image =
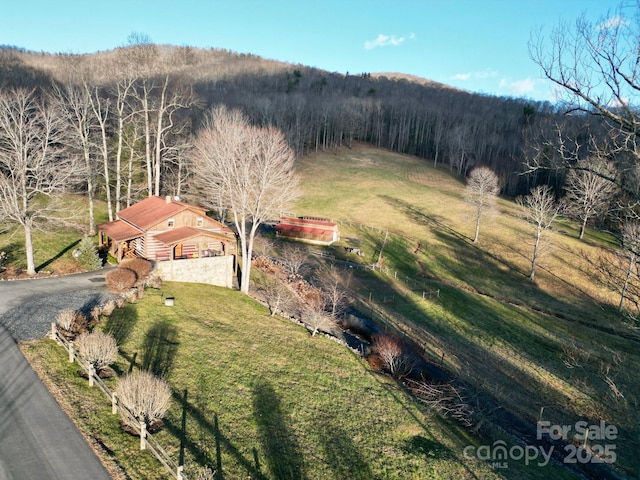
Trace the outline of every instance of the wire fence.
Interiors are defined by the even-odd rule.
[[[50,337],[60,345],[64,347],[68,354],[69,361],[77,363],[87,375],[90,387],[97,385],[111,401],[112,405],[112,414],[119,414],[124,418],[127,425],[133,426],[140,436],[140,450],[150,450],[154,455],[171,474],[176,480],[188,480],[183,471],[184,467],[176,462],[171,457],[147,429],[145,422],[137,418],[133,412],[122,403],[118,401],[116,393],[112,391],[102,378],[100,378],[93,365],[80,355],[75,348],[74,343],[63,336],[57,328],[56,323],[52,323]]]

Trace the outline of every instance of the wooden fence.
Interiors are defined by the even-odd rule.
[[[140,421],[125,405],[118,401],[116,394],[108,386],[98,375],[93,366],[77,352],[73,343],[60,334],[55,323],[51,323],[51,338],[64,347],[68,354],[69,362],[76,362],[87,374],[90,388],[97,385],[111,401],[112,407],[112,414],[120,414],[126,418],[129,425],[136,425],[140,438],[140,450],[149,449],[155,456],[177,480],[188,480],[183,471],[184,467],[173,460],[147,429],[144,421]]]

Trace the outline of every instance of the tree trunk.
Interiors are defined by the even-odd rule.
[[[586,226],[587,220],[588,217],[585,215],[582,222],[579,235],[579,239],[582,240],[583,238]]]
[[[477,212],[476,225],[475,229],[475,233],[473,241],[473,243],[477,243],[478,242],[480,226],[481,222],[481,217],[482,213],[481,206],[479,206]]]
[[[89,151],[85,148],[85,164],[88,172],[87,177],[87,194],[89,206],[89,219],[88,236],[94,236],[97,232],[95,218],[95,211],[94,198],[95,186],[93,180],[93,176],[92,172],[90,155]]]
[[[534,281],[535,277],[535,273],[538,255],[538,251],[542,234],[542,231],[538,227],[532,258],[531,269],[529,277],[530,281]]]
[[[24,223],[25,243],[25,249],[27,264],[27,275],[35,275],[36,273],[34,256],[34,252],[32,240],[32,227],[29,220],[29,219]]]
[[[636,262],[636,254],[631,254],[625,278],[621,292],[621,296],[618,308],[618,311],[621,312],[622,311],[627,290],[631,275]]]
[[[115,205],[116,215],[121,209],[121,193],[122,175],[121,168],[123,144],[124,120],[120,111],[119,113],[118,124],[118,128],[117,137],[118,135],[116,158],[115,175],[116,173],[115,200]]]

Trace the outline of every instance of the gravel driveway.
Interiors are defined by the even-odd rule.
[[[87,274],[45,279],[0,282],[0,480],[44,479],[69,480],[107,480],[111,478],[93,451],[41,382],[18,348],[16,341],[41,337],[47,333],[58,312],[64,308],[89,309],[108,295],[104,286],[104,270]]]
[[[99,271],[82,274],[43,279],[11,281],[0,282],[0,324],[4,325],[12,336],[17,342],[44,337],[50,330],[51,326],[59,311],[70,308],[88,313],[94,306],[103,303],[111,297],[104,286],[104,275],[108,269],[104,269]]]

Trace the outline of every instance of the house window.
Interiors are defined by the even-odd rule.
[[[167,226],[169,229],[174,228],[174,219],[168,219],[167,224]]]
[[[198,217],[196,220],[196,227],[203,227],[204,223],[204,221],[202,217]]]

